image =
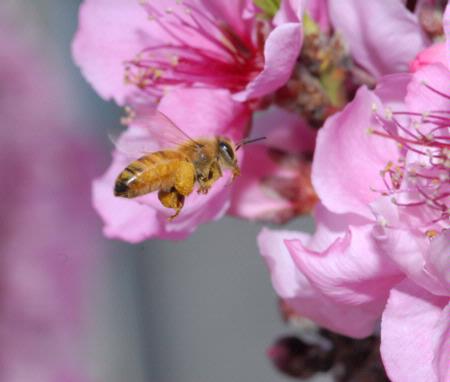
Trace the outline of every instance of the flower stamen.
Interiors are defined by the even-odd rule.
[[[134,85],[151,96],[160,96],[171,87],[177,86],[216,87],[227,88],[233,92],[242,90],[250,80],[254,78],[263,68],[263,60],[262,53],[244,36],[239,36],[225,24],[204,10],[187,1],[177,1],[163,13],[147,2],[143,1],[142,5],[153,21],[168,36],[171,41],[167,43],[157,44],[147,47],[137,54],[135,58],[126,62],[125,75],[126,82]],[[183,7],[184,12],[180,12],[179,7]]]
[[[391,201],[397,206],[403,208],[424,207],[430,218],[429,223],[446,227],[450,226],[450,112],[445,110],[439,110],[422,113],[406,111],[392,111],[388,109],[384,116],[380,115],[376,107],[371,109],[378,125],[370,130],[371,134],[392,140],[399,144],[399,158],[395,161],[389,161],[380,173],[386,190],[381,191],[382,195],[392,195]],[[425,83],[422,84],[435,94],[450,100],[450,96]],[[436,230],[429,230],[430,234]]]

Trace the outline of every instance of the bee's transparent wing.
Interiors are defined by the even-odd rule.
[[[196,143],[193,139],[178,127],[166,115],[155,109],[146,108],[145,110],[134,110],[124,119],[124,123],[129,126],[128,130],[119,136],[109,133],[109,137],[118,151],[130,158],[136,158],[149,153],[164,149],[174,148],[189,141]]]
[[[130,160],[136,159],[140,157],[149,153],[157,151],[160,149],[144,130],[138,129],[129,128],[128,130],[121,133],[112,132],[108,133],[108,138],[113,144],[116,150]]]

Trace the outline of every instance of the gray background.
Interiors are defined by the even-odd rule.
[[[110,252],[102,267],[97,290],[93,291],[90,303],[89,336],[87,340],[85,357],[95,381],[102,382],[144,381],[149,382],[239,382],[244,381],[273,382],[290,380],[277,373],[265,356],[266,348],[280,335],[289,332],[278,315],[276,298],[270,284],[269,276],[257,250],[256,236],[262,226],[229,218],[203,226],[189,239],[183,242],[149,241],[141,245],[131,245],[115,242],[110,243]],[[20,7],[25,17],[31,16],[40,26],[40,32],[48,41],[52,52],[63,68],[63,73],[69,81],[73,98],[66,100],[73,105],[73,113],[85,122],[86,135],[94,134],[109,151],[106,135],[107,128],[117,124],[120,112],[113,104],[102,101],[87,84],[73,65],[70,54],[70,42],[76,29],[79,0],[3,0]],[[292,229],[312,231],[312,222],[308,219],[300,219],[290,225]],[[34,33],[31,23],[25,23],[23,28],[30,28],[30,33]]]

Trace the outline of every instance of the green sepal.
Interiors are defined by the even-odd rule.
[[[320,33],[320,28],[318,24],[305,12],[304,16],[303,17],[303,30],[305,35],[309,35],[318,34]]]
[[[275,16],[280,6],[281,0],[253,0],[253,3],[258,7],[264,12],[266,16],[271,17]]]

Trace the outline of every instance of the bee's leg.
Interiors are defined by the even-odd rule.
[[[180,195],[186,196],[192,193],[194,187],[195,181],[195,170],[194,165],[190,162],[184,161],[180,161],[175,175],[175,182],[174,187]]]
[[[174,186],[168,191],[159,190],[158,197],[164,207],[175,209],[175,214],[167,219],[170,221],[179,215],[184,204],[185,196],[189,195],[193,191],[195,180],[195,169],[192,163],[185,161],[180,161],[177,166]]]
[[[161,203],[165,207],[175,209],[175,214],[169,217],[168,220],[170,221],[179,215],[184,204],[185,197],[178,192],[174,187],[169,191],[160,190],[158,193],[158,197]]]
[[[207,194],[212,185],[221,177],[222,177],[222,172],[220,167],[218,163],[214,162],[210,167],[208,177],[204,180],[199,180],[200,186],[198,192],[199,193],[203,194]]]

